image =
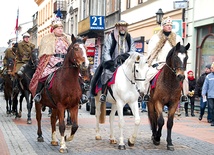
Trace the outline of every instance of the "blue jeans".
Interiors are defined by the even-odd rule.
[[[210,110],[210,117],[212,121],[213,124],[214,122],[214,98],[209,98],[207,99]]]
[[[203,97],[200,97],[200,115],[203,117],[207,103],[208,102],[203,102]],[[207,120],[210,120],[211,118],[210,111],[210,107],[208,103],[208,109],[207,107],[208,111]]]
[[[145,110],[146,110],[146,104],[143,100],[142,102],[142,109]]]

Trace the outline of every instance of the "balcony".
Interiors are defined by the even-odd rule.
[[[59,8],[63,16],[62,18],[66,18],[65,17],[67,11],[66,10],[66,1],[62,0],[56,0],[54,3],[53,12],[56,14]]]

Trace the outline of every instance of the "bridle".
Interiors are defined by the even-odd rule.
[[[134,81],[133,81],[129,78],[125,72],[124,68],[122,67],[124,66],[121,66],[124,74],[127,79],[131,84],[135,85],[137,91],[140,93],[140,91],[137,85],[136,81],[140,81],[141,82],[146,80],[144,79],[140,79],[136,77],[136,72],[138,72],[138,70],[136,68],[136,64],[140,65],[138,64],[140,63],[135,61],[134,66]]]

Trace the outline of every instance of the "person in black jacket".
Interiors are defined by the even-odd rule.
[[[197,81],[195,91],[195,97],[200,97],[200,114],[198,119],[201,121],[203,117],[204,113],[207,103],[208,102],[203,102],[203,97],[201,96],[202,88],[204,81],[207,75],[211,72],[210,67],[211,69],[211,64],[207,64],[209,65],[206,65],[205,72],[201,75]],[[209,104],[208,107],[208,111],[207,120],[210,124],[211,119],[210,115]]]
[[[191,107],[191,116],[193,117],[195,116],[194,111],[194,107],[195,97],[194,93],[196,84],[196,80],[193,74],[193,70],[192,72],[191,70],[187,72],[188,77],[189,89],[188,97],[190,101]],[[185,102],[184,104],[185,112],[185,116],[188,117],[188,102]]]

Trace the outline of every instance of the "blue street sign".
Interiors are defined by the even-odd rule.
[[[104,16],[90,16],[90,29],[93,30],[104,30],[105,29],[105,25]]]

